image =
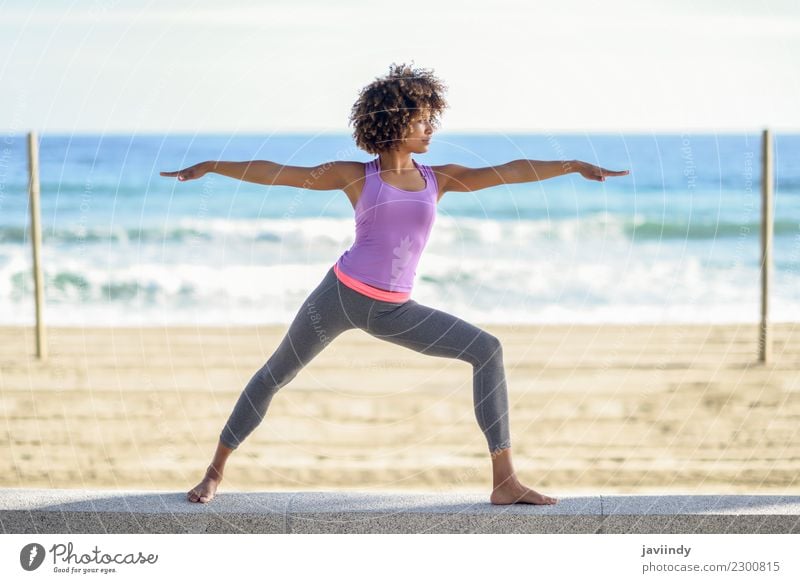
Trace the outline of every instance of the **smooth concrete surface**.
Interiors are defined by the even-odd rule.
[[[37,489],[1,489],[0,494],[0,528],[5,533],[444,533],[800,533],[800,496],[756,495],[734,495],[592,496],[559,498],[558,504],[549,506],[521,504],[498,506],[490,504],[485,494],[326,492],[223,492],[209,504],[190,503],[183,492]]]

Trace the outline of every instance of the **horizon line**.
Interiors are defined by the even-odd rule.
[[[702,134],[710,135],[719,134],[744,134],[759,133],[768,128],[774,133],[800,134],[800,127],[761,126],[745,128],[691,128],[617,129],[596,129],[588,130],[566,129],[494,130],[438,130],[437,135],[468,136],[538,135],[585,135],[589,134],[612,135],[624,134],[643,135],[659,134],[664,135]],[[129,136],[133,135],[156,136],[186,136],[209,135],[243,136],[296,135],[300,136],[319,135],[352,137],[352,131],[321,129],[255,130],[240,131],[226,130],[192,131],[187,130],[169,131],[148,130],[144,131],[118,129],[114,130],[95,130],[91,129],[72,131],[66,131],[62,129],[50,130],[42,130],[30,128],[21,131],[17,128],[0,129],[0,135],[26,135],[33,130],[40,135],[67,136],[86,136],[109,135]]]

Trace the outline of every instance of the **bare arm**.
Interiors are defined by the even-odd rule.
[[[320,165],[308,167],[282,165],[274,162],[262,160],[240,162],[222,161],[206,161],[179,171],[161,172],[161,176],[176,177],[181,181],[197,179],[210,172],[244,181],[268,185],[279,185],[318,190],[331,190],[342,189],[350,183],[359,163],[338,161],[328,162]]]
[[[479,168],[470,168],[455,164],[450,164],[434,167],[442,192],[453,191],[464,192],[478,190],[504,184],[523,183],[543,180],[578,171],[584,178],[603,181],[606,176],[620,176],[627,175],[629,171],[611,171],[578,160],[560,161],[543,161],[522,159],[512,161],[501,165]]]

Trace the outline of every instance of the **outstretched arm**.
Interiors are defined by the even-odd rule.
[[[504,184],[520,183],[544,180],[574,172],[578,172],[585,178],[593,180],[604,181],[606,176],[626,176],[630,171],[611,171],[579,160],[561,161],[543,161],[523,159],[509,162],[501,165],[479,168],[470,168],[455,164],[450,164],[434,167],[442,192],[453,191],[464,192],[478,190]]]
[[[160,176],[177,177],[179,181],[197,179],[211,172],[244,181],[268,185],[280,185],[317,190],[332,190],[341,189],[352,181],[352,176],[359,163],[354,162],[334,161],[311,167],[290,166],[262,160],[240,162],[220,161],[206,161],[178,171],[160,172]]]

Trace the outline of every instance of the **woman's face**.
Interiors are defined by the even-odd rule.
[[[433,127],[431,122],[430,113],[424,110],[412,119],[404,139],[404,144],[413,152],[427,152],[429,143],[433,133]]]

